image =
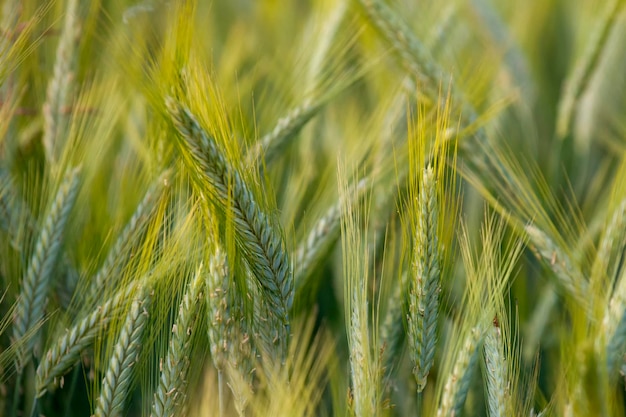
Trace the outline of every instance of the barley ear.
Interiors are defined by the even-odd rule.
[[[93,344],[100,331],[109,323],[114,314],[127,299],[136,293],[137,285],[131,285],[126,289],[121,291],[98,307],[90,314],[81,320],[60,337],[54,343],[42,357],[36,372],[36,387],[37,397],[43,396],[48,388],[60,380],[80,359],[81,353]]]
[[[283,327],[280,331],[280,343],[282,354],[286,354],[289,331],[289,313],[293,299],[293,274],[278,223],[261,209],[250,189],[239,172],[231,165],[218,147],[214,139],[200,125],[190,112],[172,99],[168,98],[166,104],[171,117],[182,139],[182,147],[185,165],[196,177],[198,186],[209,184],[213,204],[222,214],[231,213],[234,218],[235,242],[244,255],[248,265],[274,312],[278,316]]]
[[[439,209],[437,200],[435,175],[431,166],[424,170],[417,208],[418,212],[417,227],[415,231],[412,264],[410,270],[409,310],[407,318],[407,337],[414,366],[413,372],[416,380],[418,392],[422,392],[426,385],[429,372],[434,360],[434,355],[437,342],[437,325],[441,272],[440,266],[441,252],[437,233]]]
[[[133,370],[138,360],[142,343],[142,333],[147,320],[150,296],[145,289],[138,294],[140,298],[133,301],[112,353],[96,404],[95,417],[115,417],[121,414],[132,383]]]
[[[315,269],[328,253],[339,237],[341,224],[342,206],[345,203],[340,199],[336,204],[332,205],[320,219],[315,224],[307,236],[299,245],[294,256],[296,268],[294,278],[295,291],[298,293],[306,289],[312,275]],[[360,200],[367,188],[368,181],[364,178],[356,186],[354,197],[356,201]]]
[[[428,50],[420,41],[402,19],[388,6],[382,0],[358,0],[371,23],[385,40],[394,48],[400,59],[401,63],[411,75],[419,77],[420,85],[427,88],[430,93],[434,94],[443,78],[441,69],[435,64]]]
[[[65,18],[56,53],[56,59],[53,72],[53,76],[48,85],[46,101],[43,107],[44,123],[44,131],[42,140],[48,162],[54,166],[59,160],[60,154],[64,148],[65,135],[64,134],[66,114],[71,101],[69,97],[71,93],[72,83],[74,76],[72,69],[75,61],[76,49],[76,44],[79,35],[78,12],[78,0],[68,0],[65,12]]]
[[[609,0],[603,13],[592,32],[583,54],[577,61],[573,70],[566,80],[559,103],[556,123],[556,132],[558,137],[562,139],[568,136],[572,128],[572,122],[576,107],[580,99],[587,87],[592,77],[594,71],[598,66],[604,50],[608,42],[610,34],[614,27],[620,12],[623,6],[623,1],[619,0]]]
[[[16,342],[26,335],[28,331],[44,318],[44,314],[53,271],[62,246],[65,227],[78,192],[80,168],[75,168],[67,173],[62,182],[53,202],[48,211],[21,285],[21,291],[16,310],[13,332],[13,337]],[[17,366],[20,370],[28,361],[36,342],[35,338],[30,338],[19,351],[17,357]]]
[[[401,353],[405,338],[403,319],[403,313],[405,306],[405,292],[408,287],[408,274],[403,272],[399,282],[393,287],[393,291],[387,303],[387,310],[381,325],[380,333],[381,349],[384,349],[382,358],[383,360],[383,369],[386,379],[390,379],[393,368],[393,363]]]
[[[218,372],[219,405],[220,415],[224,415],[225,402],[224,395],[224,386],[227,382],[233,394],[235,407],[240,415],[245,415],[245,411],[249,398],[251,382],[254,375],[254,353],[250,337],[246,331],[245,318],[238,308],[236,298],[230,293],[228,265],[226,254],[217,246],[210,258],[208,271],[205,275],[206,279],[206,294],[208,318],[208,336],[211,355],[214,365]]]
[[[281,118],[277,122],[272,131],[261,137],[248,152],[247,156],[249,164],[253,165],[263,157],[266,166],[270,166],[282,153],[284,149],[292,138],[300,132],[306,125],[319,111],[325,103],[323,100],[319,100],[305,99],[302,104],[294,108]]]
[[[116,286],[117,274],[121,258],[125,258],[125,252],[133,238],[141,234],[141,232],[153,213],[156,205],[163,193],[167,182],[167,176],[171,173],[165,170],[148,189],[108,253],[106,258],[93,278],[89,290],[88,300],[92,300],[97,299],[99,295],[104,288],[105,282],[109,286]]]
[[[507,415],[506,410],[506,399],[507,375],[506,377],[507,366],[505,362],[504,349],[501,330],[497,318],[494,318],[493,326],[487,331],[484,342],[485,373],[487,385],[487,403],[490,417],[503,417]]]
[[[183,296],[176,321],[174,325],[167,355],[164,361],[159,383],[152,405],[151,417],[164,417],[176,415],[175,411],[184,405],[186,396],[187,375],[190,363],[191,344],[196,328],[197,316],[199,308],[201,292],[204,284],[203,267],[200,265]]]
[[[538,258],[544,261],[551,269],[557,279],[557,283],[570,295],[580,302],[582,306],[587,306],[589,303],[585,295],[587,291],[587,282],[580,270],[574,263],[568,254],[563,251],[548,235],[533,225],[527,225],[525,229]]]
[[[466,337],[462,349],[458,352],[452,372],[447,378],[445,383],[440,406],[437,413],[437,417],[455,417],[461,414],[471,382],[474,376],[476,366],[478,359],[479,345],[482,339],[482,334],[478,328],[473,328]]]

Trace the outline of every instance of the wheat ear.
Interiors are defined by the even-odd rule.
[[[294,108],[283,117],[279,119],[272,131],[261,137],[248,152],[247,158],[250,165],[252,165],[262,157],[264,157],[265,166],[270,166],[282,153],[284,149],[292,138],[299,133],[306,124],[317,114],[324,104],[324,100],[319,100],[305,99],[302,104]]]
[[[211,256],[208,273],[206,277],[208,313],[208,333],[211,355],[214,365],[219,372],[224,371],[227,358],[227,353],[229,344],[228,339],[228,325],[230,321],[228,305],[228,296],[227,292],[228,284],[228,269],[226,255],[220,248],[216,248],[215,253]]]
[[[354,412],[356,416],[367,417],[376,416],[380,412],[379,393],[379,365],[378,356],[372,353],[376,351],[375,341],[370,334],[368,322],[368,268],[369,264],[367,243],[367,237],[361,229],[361,218],[354,199],[349,195],[354,193],[340,177],[340,186],[344,191],[341,226],[341,238],[343,258],[344,298],[347,337],[348,341]]]
[[[393,287],[393,291],[387,303],[387,310],[381,326],[380,334],[381,344],[381,348],[384,349],[383,362],[383,369],[388,380],[391,376],[391,372],[393,368],[393,363],[401,352],[404,341],[404,335],[403,312],[405,307],[404,296],[405,292],[408,287],[408,274],[403,271],[399,284]]]
[[[619,13],[623,6],[623,0],[609,0],[604,11],[592,33],[583,54],[576,62],[574,69],[567,79],[564,86],[562,95],[559,102],[556,128],[558,137],[562,139],[568,136],[572,127],[572,121],[576,106],[580,98],[586,89],[592,77],[594,71],[597,67],[608,42],[610,33],[615,25]]]
[[[506,366],[504,354],[504,349],[501,330],[497,318],[494,318],[493,327],[487,331],[484,342],[484,354],[487,388],[487,403],[490,417],[503,417],[507,415],[506,410],[506,389],[507,385]]]
[[[162,367],[159,385],[156,391],[152,405],[151,417],[166,417],[175,415],[175,411],[185,402],[185,389],[187,381],[187,375],[190,362],[191,342],[196,329],[197,315],[199,309],[202,289],[204,284],[203,267],[200,265],[183,296],[176,321],[173,327],[169,348]]]
[[[284,243],[277,224],[272,218],[262,211],[241,175],[227,160],[218,148],[214,139],[206,133],[191,113],[169,97],[166,103],[170,114],[183,140],[183,147],[187,156],[185,162],[192,172],[211,185],[214,192],[214,203],[223,213],[231,211],[234,218],[236,243],[243,253],[249,266],[259,285],[263,288],[269,303],[284,327],[282,340],[283,352],[286,352],[286,337],[289,332],[289,312],[293,299],[293,276]]]
[[[92,280],[89,290],[88,300],[93,300],[97,298],[106,285],[111,286],[116,285],[117,273],[120,263],[120,258],[125,258],[125,252],[133,238],[139,235],[150,218],[151,215],[154,211],[156,205],[163,193],[169,172],[165,171],[148,189],[129,220],[109,251],[105,260]]]
[[[535,250],[537,257],[549,265],[556,277],[559,285],[584,306],[588,305],[588,301],[585,296],[587,289],[587,282],[579,269],[565,252],[545,233],[533,225],[527,225],[525,229]]]
[[[53,270],[61,249],[65,227],[78,192],[80,168],[75,168],[68,172],[64,178],[52,204],[48,211],[32,255],[25,275],[22,281],[21,291],[16,310],[13,332],[13,340],[19,340],[43,318]],[[18,369],[22,368],[26,363],[35,343],[35,338],[30,338],[18,353]]]
[[[144,327],[147,320],[150,296],[144,289],[140,295],[141,299],[134,300],[113,350],[105,376],[103,380],[94,415],[98,417],[116,417],[121,414],[123,407],[131,385],[133,369],[138,360],[142,343],[141,339]]]
[[[81,320],[62,336],[56,340],[53,346],[42,356],[42,360],[37,368],[36,387],[37,397],[43,396],[46,392],[48,387],[55,384],[67,371],[79,361],[81,352],[93,344],[94,340],[99,333],[110,321],[114,312],[119,309],[123,302],[136,293],[137,285],[132,285],[120,292],[99,306],[90,314]]]
[[[296,268],[294,278],[295,290],[297,294],[306,288],[312,274],[319,263],[328,253],[339,237],[340,233],[342,209],[344,202],[340,199],[337,203],[331,206],[322,217],[318,220],[304,240],[299,245],[294,256]],[[367,179],[363,179],[358,183],[354,192],[354,198],[357,200],[361,198],[369,183]]]
[[[428,375],[433,363],[437,337],[437,324],[441,273],[440,264],[441,255],[438,238],[438,216],[439,210],[437,200],[435,175],[431,166],[424,170],[421,191],[419,195],[417,208],[418,212],[417,227],[414,237],[413,259],[410,270],[409,313],[407,317],[407,336],[414,367],[413,373],[416,379],[418,392],[422,392],[426,385]]]
[[[478,360],[478,347],[482,338],[482,334],[478,328],[473,328],[466,337],[464,344],[462,348],[457,355],[452,372],[448,377],[444,386],[441,403],[437,413],[437,417],[452,417],[459,416],[462,410],[472,380],[475,372],[476,363]]]
[[[206,276],[208,324],[208,336],[213,363],[218,372],[219,395],[218,400],[219,404],[220,416],[224,416],[224,393],[225,375],[229,376],[229,386],[233,394],[238,415],[244,415],[249,398],[248,393],[252,378],[254,374],[253,351],[250,339],[245,330],[244,322],[245,318],[237,307],[229,305],[229,278],[228,266],[226,254],[217,246],[210,260],[208,273]]]
[[[427,48],[423,45],[406,24],[392,9],[383,2],[379,0],[358,0],[369,19],[369,20],[377,30],[389,44],[393,46],[400,58],[401,63],[409,73],[420,78],[420,86],[427,87],[430,92],[437,89],[441,81],[445,78],[442,73],[441,69],[435,64]]]
[[[232,341],[230,341],[229,326],[233,324],[229,315],[228,300],[228,267],[226,254],[217,246],[211,257],[209,264],[209,271],[206,275],[208,326],[208,336],[212,361],[218,373],[218,387],[219,391],[218,398],[219,413],[220,417],[224,416],[224,371],[226,367],[228,359],[228,351],[231,346]]]
[[[358,0],[369,20],[386,42],[393,46],[399,58],[400,62],[407,72],[418,79],[418,86],[426,91],[432,100],[439,102],[440,98],[439,89],[441,85],[447,85],[451,78],[435,61],[429,51],[403,20],[398,16],[396,12],[380,0]],[[452,83],[450,89],[451,100],[461,107],[464,120],[463,127],[470,125],[478,119],[475,109],[463,97]],[[415,85],[412,85],[410,93],[413,94]],[[479,131],[482,139],[483,132]]]
[[[64,128],[64,117],[63,113],[67,111],[69,101],[68,97],[71,92],[72,81],[74,77],[72,70],[76,51],[75,45],[79,36],[78,17],[78,0],[68,0],[66,7],[64,24],[59,42],[57,47],[55,64],[53,72],[53,76],[48,85],[46,101],[43,107],[44,123],[44,130],[42,141],[48,162],[53,164],[57,162],[63,147],[65,138],[62,133]]]

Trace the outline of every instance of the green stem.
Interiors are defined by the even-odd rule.
[[[220,370],[218,370],[218,395],[219,413],[219,417],[223,417],[225,416],[224,409],[224,391],[223,384],[224,386],[223,376],[223,372]]]

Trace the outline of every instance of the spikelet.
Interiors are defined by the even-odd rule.
[[[320,219],[315,224],[307,236],[299,245],[294,256],[296,268],[294,279],[296,293],[300,292],[306,288],[309,279],[314,270],[327,253],[339,237],[343,202],[340,199],[336,204],[332,205]],[[354,197],[357,201],[361,198],[369,183],[368,179],[362,179],[357,185],[355,190]]]
[[[397,357],[401,353],[404,343],[404,323],[402,319],[403,313],[405,309],[404,302],[405,297],[404,294],[408,287],[408,274],[403,272],[400,279],[400,282],[393,286],[392,293],[387,304],[387,310],[381,325],[380,333],[381,347],[384,351],[383,360],[383,369],[388,380],[391,376],[392,366]]]

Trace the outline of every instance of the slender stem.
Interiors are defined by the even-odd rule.
[[[417,392],[416,403],[416,416],[418,417],[422,417],[423,413],[423,391],[419,391]]]
[[[223,376],[223,372],[220,370],[218,370],[218,395],[219,413],[219,417],[223,417],[225,416],[224,409],[224,389],[223,387],[224,383]]]
[[[21,400],[20,390],[22,387],[23,370],[19,370],[17,374],[17,378],[15,382],[15,386],[11,411],[11,417],[18,417],[19,406],[20,398]]]
[[[76,366],[73,371],[71,380],[65,403],[65,410],[64,415],[67,416],[71,414],[71,408],[73,404],[72,398],[75,391],[78,378],[81,372],[81,366]]]

